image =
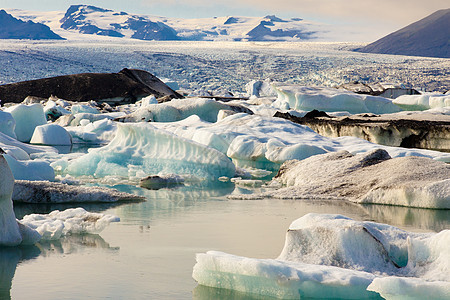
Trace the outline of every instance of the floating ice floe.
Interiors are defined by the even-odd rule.
[[[16,124],[15,129],[15,133],[19,141],[24,142],[29,142],[33,134],[35,127],[46,124],[47,122],[43,109],[43,106],[40,104],[36,104],[28,105],[20,104],[18,105],[12,106],[5,109],[5,111],[11,113],[14,119]]]
[[[61,211],[56,210],[48,214],[31,214],[25,216],[18,222],[35,230],[41,235],[41,240],[50,240],[59,239],[61,236],[73,234],[84,234],[88,233],[95,234],[99,233],[107,227],[112,222],[120,222],[119,218],[115,216],[88,212],[82,208],[74,208]]]
[[[287,233],[285,245],[278,259],[258,259],[241,257],[214,251],[197,254],[197,262],[193,269],[193,277],[200,285],[228,289],[265,296],[288,299],[309,298],[336,298],[355,299],[376,298],[378,293],[389,299],[395,298],[422,299],[425,294],[427,299],[442,299],[448,297],[450,290],[450,253],[447,246],[450,240],[450,231],[446,230],[439,233],[410,233],[388,225],[369,222],[355,221],[340,215],[307,214],[291,224]]]
[[[427,158],[410,156],[406,157],[391,158],[385,150],[378,149],[365,154],[353,155],[346,151],[317,155],[301,161],[294,160],[285,162],[281,167],[275,179],[287,187],[261,194],[236,196],[231,197],[259,198],[264,197],[287,198],[291,199],[300,198],[338,199],[361,203],[371,203],[427,208],[450,209],[450,165]]]
[[[214,149],[175,135],[169,132],[159,129],[148,123],[140,123],[138,124],[119,124],[117,132],[113,140],[105,147],[90,150],[88,154],[69,162],[65,172],[71,175],[80,176],[84,175],[97,177],[116,176],[131,178],[140,178],[148,174],[154,174],[163,173],[168,174],[173,173],[181,175],[192,175],[202,178],[215,179],[221,176],[233,177],[235,173],[235,167],[228,157]]]
[[[14,189],[12,195],[12,200],[15,202],[34,203],[70,203],[103,202],[132,201],[141,201],[145,198],[131,194],[118,191],[114,189],[102,187],[70,185],[57,182],[19,180],[15,180]]]
[[[324,87],[312,87],[293,85],[274,85],[274,88],[278,95],[278,98],[274,105],[283,109],[290,109],[311,111],[315,109],[328,112],[346,111],[352,114],[365,113],[373,113],[377,114],[394,113],[402,110],[389,99],[381,97],[362,94],[358,94],[344,90]]]
[[[393,100],[393,103],[405,110],[412,111],[419,110],[423,110],[434,109],[439,108],[450,107],[450,95],[446,94],[432,93],[426,93],[421,95],[404,95],[397,98]]]
[[[141,179],[139,183],[139,186],[147,189],[156,190],[163,188],[173,187],[183,185],[184,181],[184,178],[175,174],[166,174],[164,175],[151,175]]]
[[[7,246],[30,245],[35,243],[42,239],[57,239],[66,234],[93,233],[98,233],[104,229],[109,223],[119,221],[118,217],[96,213],[90,213],[81,208],[69,209],[61,212],[55,211],[47,215],[40,215],[34,214],[25,216],[22,220],[17,221],[13,209],[12,198],[14,182],[14,178],[3,153],[0,157],[0,246]],[[39,197],[43,194],[36,193],[32,197]],[[66,194],[66,198],[72,196]]]

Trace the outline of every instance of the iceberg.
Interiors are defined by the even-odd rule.
[[[17,221],[13,209],[13,205],[11,197],[13,191],[14,177],[2,152],[0,155],[0,246],[7,246],[28,245],[33,244],[40,239],[40,235],[35,231],[29,227]]]
[[[34,203],[67,203],[106,202],[129,201],[141,201],[145,199],[144,197],[138,196],[128,193],[120,192],[114,189],[103,187],[70,185],[57,182],[17,180],[15,182],[12,198],[13,202]]]
[[[176,99],[160,104],[148,104],[138,109],[134,112],[124,117],[118,119],[119,121],[126,122],[172,122],[182,120],[190,116],[195,115],[208,122],[217,122],[217,116],[220,110],[230,110],[238,112],[243,112],[253,114],[253,112],[244,106],[227,104],[211,99],[193,98],[191,99]]]
[[[323,215],[310,213],[293,222],[287,231],[285,245],[279,257],[275,259],[258,259],[241,257],[215,251],[197,254],[196,258],[197,262],[193,269],[193,278],[201,285],[284,299],[313,298],[337,298],[354,299],[379,298],[378,294],[393,295],[400,298],[410,296],[418,298],[421,294],[436,300],[443,295],[447,295],[450,283],[448,242],[450,238],[450,231],[446,230],[439,233],[411,233],[389,225],[371,222],[355,221],[341,215]],[[413,294],[409,287],[415,289],[424,288],[417,295]],[[396,286],[395,282],[402,283]]]
[[[35,127],[41,125],[48,124],[44,112],[42,104],[34,104],[28,105],[20,104],[10,107],[6,108],[5,111],[11,113],[16,123],[15,132],[18,140],[22,142],[29,142],[33,134]]]
[[[95,149],[90,149],[89,153],[77,159],[71,161],[64,171],[65,173],[76,176],[88,175],[97,178],[108,176],[117,176],[127,178],[140,178],[150,174],[168,174],[189,175],[214,180],[222,176],[232,177],[235,173],[235,167],[228,157],[214,149],[175,135],[169,132],[159,129],[148,123],[140,123],[138,124],[119,124],[117,132],[113,140],[106,146]]]
[[[404,95],[396,98],[392,102],[404,110],[413,111],[417,110],[421,111],[431,109],[435,109],[439,108],[450,107],[450,95],[446,94],[432,93],[427,93],[420,95]]]
[[[389,99],[381,97],[362,94],[358,94],[347,91],[334,88],[320,87],[312,87],[293,85],[274,85],[273,87],[278,95],[277,101],[273,105],[285,109],[290,109],[310,111],[314,109],[327,112],[331,112],[346,111],[352,114],[367,113],[384,114],[398,112],[402,110]]]
[[[15,139],[17,138],[15,132],[15,125],[16,127],[15,121],[13,117],[10,113],[6,112],[0,110],[0,133],[2,133],[6,135]]]
[[[36,127],[30,141],[31,144],[54,145],[65,146],[72,146],[72,138],[70,134],[62,127],[56,124],[46,124],[42,125]]]
[[[356,155],[343,151],[314,156],[301,161],[296,160],[286,161],[281,167],[275,179],[287,187],[261,194],[241,196],[258,198],[265,197],[286,198],[290,199],[303,198],[332,199],[346,200],[358,203],[365,203],[395,205],[411,207],[450,209],[450,166],[446,163],[426,158],[414,156],[391,158],[385,150],[378,149],[364,154]]]
[[[1,132],[0,133],[0,146],[4,151],[18,159],[30,159],[29,154],[42,153],[58,153],[58,149],[48,146],[32,145],[21,142]]]
[[[4,158],[5,158],[13,174],[15,179],[20,180],[43,180],[54,181],[55,177],[55,173],[49,162],[44,160],[17,160],[12,156],[4,153]]]
[[[93,234],[98,234],[108,226],[112,222],[120,222],[119,218],[115,216],[88,212],[82,208],[75,208],[62,211],[56,210],[48,214],[32,214],[24,216],[19,222],[37,231],[41,236],[41,240],[53,240],[61,238],[62,236],[74,234],[84,234],[88,233]]]
[[[292,159],[304,159],[314,155],[345,150],[353,154],[369,152],[378,148],[385,149],[392,157],[411,156],[422,156],[444,161],[450,162],[450,154],[435,151],[382,146],[354,137],[327,138],[316,133],[307,126],[296,124],[284,119],[268,117],[257,115],[250,115],[242,113],[236,113],[213,123],[202,121],[198,116],[191,116],[181,121],[162,123],[151,123],[156,127],[173,133],[179,136],[199,143],[215,149],[225,154],[232,159],[236,166],[243,168],[252,168],[276,171],[284,161]]]

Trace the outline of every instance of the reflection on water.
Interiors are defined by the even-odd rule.
[[[118,251],[118,248],[111,248],[99,235],[91,234],[87,234],[85,235],[78,235],[66,236],[59,240],[53,241],[46,241],[38,243],[33,246],[11,247],[0,247],[0,299],[11,299],[10,292],[17,266],[24,262],[41,257],[48,257],[56,255],[78,253],[90,248],[98,248],[110,251]]]
[[[35,203],[37,204],[31,203],[14,203],[14,211],[17,219],[22,219],[25,215],[32,214],[47,214],[55,210],[62,211],[71,208],[76,208],[80,207],[90,212],[102,212],[109,209],[123,205],[129,205],[130,203],[128,200],[127,202],[95,203]]]
[[[413,231],[417,231],[417,229],[424,230],[431,230],[437,232],[450,228],[450,210],[441,210],[425,209],[379,205],[362,205],[373,220],[379,223],[384,223],[408,229],[409,227]]]
[[[65,255],[77,253],[81,253],[86,250],[90,248],[94,248],[101,249],[105,251],[118,251],[120,247],[112,247],[100,236],[96,234],[84,234],[80,235],[75,235],[65,236],[58,240],[50,241],[42,241],[36,245],[39,247],[42,256],[47,257],[58,254],[65,254]]]
[[[234,184],[228,182],[210,186],[189,183],[184,186],[172,189],[148,190],[129,185],[116,185],[117,189],[146,197],[146,201],[138,203],[110,203],[74,205],[69,204],[49,205],[15,205],[15,212],[18,217],[31,213],[46,213],[56,209],[61,210],[79,205],[89,211],[101,212],[119,216],[122,222],[113,224],[102,233],[106,240],[117,247],[112,247],[98,235],[78,235],[65,237],[61,240],[42,243],[33,248],[32,255],[25,255],[22,247],[0,251],[0,298],[9,299],[12,278],[14,278],[11,294],[16,299],[39,299],[58,298],[79,299],[88,297],[94,299],[114,298],[129,299],[225,299],[262,299],[238,292],[198,286],[191,276],[196,253],[217,250],[237,255],[258,258],[274,258],[278,256],[284,244],[285,235],[290,223],[308,213],[342,214],[357,220],[368,220],[392,225],[411,231],[438,231],[450,228],[450,211],[411,208],[377,205],[363,205],[342,201],[292,200],[267,199],[259,200],[229,200],[225,197],[231,193],[242,192],[242,188],[235,188]],[[29,264],[19,264],[27,257],[36,258]],[[47,271],[46,278],[38,278],[42,270]]]
[[[27,247],[0,247],[0,299],[11,299],[10,295],[10,291],[12,283],[13,278],[18,264],[23,261],[35,258],[39,256],[40,252],[39,248],[35,246],[29,246]]]

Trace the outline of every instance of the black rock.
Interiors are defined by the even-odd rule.
[[[173,98],[182,98],[182,96],[170,88],[156,77],[150,73],[142,70],[128,69],[124,69],[117,73],[86,73],[60,76],[35,80],[21,82],[3,85],[0,85],[0,100],[4,103],[9,102],[20,103],[28,96],[34,96],[48,98],[53,95],[67,100],[76,101],[87,101],[92,100],[99,101],[106,100],[114,104],[132,103],[141,98],[152,94],[157,97],[169,96]]]

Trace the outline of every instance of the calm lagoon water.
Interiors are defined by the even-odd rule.
[[[370,220],[391,224],[410,231],[437,231],[450,228],[450,211],[401,208],[387,206],[359,205],[334,201],[264,200],[243,201],[226,199],[226,195],[236,191],[232,183],[212,188],[187,187],[151,191],[129,186],[118,186],[122,190],[147,196],[146,202],[115,205],[92,204],[82,206],[88,210],[117,215],[121,218],[121,222],[112,224],[99,235],[82,235],[70,236],[54,242],[39,244],[35,247],[27,248],[0,249],[0,299],[193,299],[253,299],[253,297],[228,291],[197,286],[191,275],[196,253],[217,250],[238,255],[260,258],[276,258],[284,245],[285,233],[291,222],[309,212],[341,214],[360,220]],[[18,218],[31,212],[45,213],[55,209],[64,209],[70,206],[44,206],[16,205],[15,210]]]

